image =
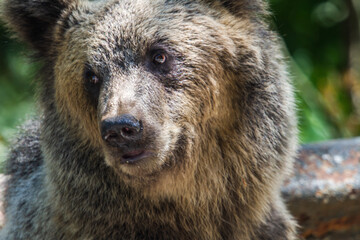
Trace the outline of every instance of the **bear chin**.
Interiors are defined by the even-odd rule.
[[[169,168],[169,164],[166,164],[168,161],[161,159],[155,151],[141,150],[132,152],[136,154],[129,158],[129,153],[123,155],[107,153],[105,155],[105,160],[106,164],[112,168],[124,181],[130,183],[139,179],[143,180],[147,179],[151,181],[155,179],[162,171]]]

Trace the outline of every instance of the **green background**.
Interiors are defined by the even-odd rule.
[[[299,121],[300,139],[302,143],[327,140],[328,139],[358,136],[360,132],[360,107],[359,58],[360,54],[359,41],[359,21],[357,17],[360,7],[360,0],[299,0],[295,1],[283,0],[271,0],[272,18],[273,28],[279,32],[284,42],[284,48],[288,57],[291,75],[296,89]],[[0,162],[4,161],[9,143],[16,133],[16,127],[35,112],[33,80],[38,66],[30,61],[28,57],[30,53],[25,46],[11,39],[10,35],[0,23]]]

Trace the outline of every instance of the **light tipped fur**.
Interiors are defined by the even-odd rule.
[[[266,23],[267,7],[264,1],[186,0],[154,0],[64,1],[36,0],[29,1],[4,0],[2,6],[3,18],[11,29],[37,52],[44,65],[39,82],[39,101],[43,117],[26,127],[30,130],[22,134],[9,157],[7,171],[11,175],[6,196],[6,224],[0,234],[1,239],[259,239],[295,240],[295,223],[287,211],[280,194],[280,186],[291,170],[297,144],[293,93],[276,34],[269,30]],[[141,120],[143,134],[139,144],[149,153],[149,157],[133,165],[121,161],[127,157],[117,148],[110,147],[102,135],[102,122],[126,114]],[[153,61],[154,53],[165,53],[167,65],[156,65]],[[88,71],[102,81],[97,88],[89,85]]]

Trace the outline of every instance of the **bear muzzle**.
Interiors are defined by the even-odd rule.
[[[129,114],[124,114],[122,115],[105,119],[101,123],[101,132],[102,138],[104,142],[109,148],[114,149],[114,152],[121,156],[120,164],[133,164],[145,158],[152,156],[151,152],[146,150],[146,145],[143,140],[144,136],[143,132],[144,129],[142,121]]]

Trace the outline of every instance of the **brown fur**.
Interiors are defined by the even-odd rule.
[[[268,10],[264,1],[186,0],[117,0],[88,2],[71,0],[41,1],[5,0],[1,8],[3,19],[18,35],[33,48],[44,65],[41,75],[39,97],[43,117],[28,125],[19,145],[14,147],[8,163],[8,173],[12,175],[7,194],[6,224],[0,235],[4,239],[252,239],[295,239],[295,225],[280,196],[280,185],[291,169],[296,146],[296,120],[294,116],[293,96],[275,34],[268,29],[265,19]],[[145,129],[140,143],[151,152],[152,156],[136,164],[120,164],[121,152],[105,144],[100,131],[102,121],[127,113],[141,120]],[[89,65],[102,82],[95,99],[84,86],[84,72]],[[151,65],[150,52],[162,49],[168,54],[169,70]]]

